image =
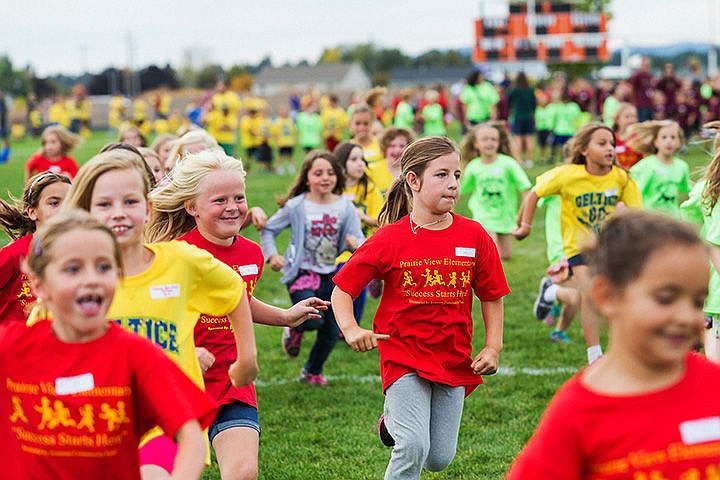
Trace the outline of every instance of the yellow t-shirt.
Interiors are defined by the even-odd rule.
[[[234,144],[236,141],[236,133],[238,126],[237,116],[231,113],[224,115],[222,111],[216,110],[211,110],[206,117],[206,124],[208,132],[220,144]],[[224,126],[228,129],[223,129]]]
[[[377,138],[373,138],[372,142],[366,147],[362,147],[363,151],[363,156],[367,163],[366,171],[368,175],[374,183],[377,189],[382,193],[386,192],[393,180],[393,178],[386,164],[379,142]]]
[[[65,107],[64,102],[59,102],[59,101],[52,104],[48,109],[48,124],[56,123],[61,125],[67,128],[70,126],[70,117]]]
[[[559,195],[561,199],[560,221],[565,255],[568,259],[579,254],[590,232],[599,232],[604,221],[616,211],[617,202],[623,202],[626,206],[641,208],[642,200],[638,187],[626,171],[614,165],[611,172],[603,176],[595,176],[588,173],[584,165],[573,164],[558,166],[537,177],[535,191],[538,197],[544,197],[552,195]]]
[[[242,147],[247,149],[259,146],[262,142],[261,129],[261,124],[265,119],[257,115],[253,117],[246,115],[241,118],[240,125],[240,136]]]
[[[275,119],[275,120],[271,128],[272,136],[275,142],[278,147],[295,147],[297,140],[297,133],[295,125],[292,119],[279,117]]]
[[[361,191],[360,185],[355,185],[350,187],[346,187],[342,195],[347,197],[355,206],[363,210],[365,214],[374,218],[377,220],[384,201],[383,196],[371,180],[368,185],[368,189],[364,198],[359,198],[359,190]],[[371,227],[363,223],[362,229],[366,239],[376,231],[378,227]],[[344,250],[336,260],[336,264],[346,262],[350,257],[351,253]]]
[[[226,105],[231,114],[237,115],[240,110],[241,106],[241,101],[239,96],[233,91],[228,90],[223,93],[218,92],[214,94],[211,101],[214,108],[220,110]]]
[[[348,124],[348,119],[347,114],[344,109],[338,107],[334,108],[328,107],[323,109],[320,116],[324,131],[323,134],[325,138],[334,138],[338,140],[342,140]]]

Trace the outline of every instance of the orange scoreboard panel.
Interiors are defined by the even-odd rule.
[[[599,13],[575,12],[573,4],[544,1],[536,1],[535,14],[529,19],[526,3],[510,4],[509,15],[503,18],[480,18],[475,21],[475,34],[476,40],[473,52],[473,60],[477,63],[492,61],[536,60],[550,62],[607,61],[610,57],[607,45],[607,15]],[[531,27],[528,20],[534,25],[534,35],[531,35]]]

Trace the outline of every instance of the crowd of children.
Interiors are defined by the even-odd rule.
[[[686,139],[683,124],[666,118],[638,122],[638,108],[613,95],[605,122],[592,121],[566,88],[551,88],[551,103],[538,94],[534,117],[539,132],[552,139],[550,156],[566,160],[530,181],[525,171],[534,152],[525,138],[524,158],[517,158],[510,131],[527,136],[528,112],[509,124],[499,120],[502,96],[476,71],[462,95],[465,133],[459,149],[447,136],[447,104],[438,90],[428,90],[418,111],[409,92],[402,93],[395,120],[382,109],[385,90],[376,90],[346,111],[335,96],[306,100],[293,122],[286,107],[271,122],[261,101],[244,108],[236,96],[219,84],[203,119],[208,130],[195,127],[155,136],[150,148],[141,126],[129,126],[81,167],[68,155],[81,139],[60,125],[44,129],[41,150],[27,161],[24,195],[14,204],[0,200],[0,226],[14,242],[0,250],[0,455],[16,478],[73,478],[74,472],[100,472],[116,468],[132,479],[198,478],[210,457],[202,429],[206,428],[222,478],[257,478],[261,427],[254,384],[258,369],[253,323],[282,327],[282,347],[289,357],[298,357],[307,333],[317,331],[298,377],[301,383],[322,387],[329,385],[324,369],[339,339],[359,353],[378,348],[384,405],[377,429],[383,443],[393,447],[385,479],[419,479],[422,471],[445,470],[456,454],[465,397],[498,370],[503,342],[503,299],[510,291],[502,266],[512,258],[512,243],[530,236],[537,206],[544,202],[549,267],[540,284],[533,315],[555,325],[551,340],[568,342],[567,327],[578,310],[589,364],[556,393],[536,433],[511,468],[509,478],[633,478],[645,471],[628,460],[640,452],[701,443],[704,447],[691,456],[655,462],[653,473],[673,478],[718,461],[717,409],[698,382],[720,374],[720,368],[691,351],[704,344],[706,357],[720,362],[720,307],[717,298],[720,240],[714,211],[720,192],[720,153],[713,157],[702,181],[692,186],[688,164],[678,157]],[[297,175],[271,216],[249,204],[246,177],[249,168]],[[257,299],[254,290],[266,264],[280,273],[293,306],[284,310]],[[479,298],[485,342],[473,353],[473,297]],[[381,299],[371,325],[361,326],[367,292]],[[251,223],[260,231],[261,246],[238,233]],[[467,196],[472,220],[454,212],[461,194]],[[118,439],[111,446],[84,439],[88,431]],[[707,247],[681,217],[702,222]],[[676,402],[687,407],[658,421],[659,408],[668,409]],[[652,426],[662,432],[651,439],[630,434]],[[607,352],[601,346],[602,319],[610,324]],[[28,360],[53,366],[39,372],[22,365]],[[283,252],[275,239],[289,229],[289,243]],[[183,399],[170,405],[159,400],[168,393]],[[295,148],[305,150],[296,170]],[[710,122],[708,136],[720,129]]]

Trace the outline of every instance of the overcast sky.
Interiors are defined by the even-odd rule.
[[[502,11],[503,0],[239,0],[232,1],[172,0],[66,0],[60,1],[4,0],[0,13],[0,54],[8,54],[16,69],[30,64],[40,77],[59,72],[74,74],[87,70],[96,72],[108,67],[143,67],[151,64],[181,66],[190,58],[224,65],[256,63],[269,55],[275,65],[306,59],[315,63],[325,47],[371,42],[380,47],[399,48],[407,54],[415,55],[434,48],[443,49],[472,46],[474,33],[473,21],[483,9],[488,13]],[[698,41],[720,40],[720,22],[711,23],[710,18],[720,19],[720,0],[612,0],[611,9],[615,17],[610,23],[610,47],[616,48],[626,41],[633,45],[659,45],[687,40]]]

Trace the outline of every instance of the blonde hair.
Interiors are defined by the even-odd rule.
[[[176,165],[180,162],[185,154],[185,149],[188,145],[200,142],[204,143],[206,149],[218,149],[220,148],[216,140],[207,131],[198,128],[187,132],[179,138],[173,141],[173,145],[166,160],[165,169],[169,171],[174,169]]]
[[[622,102],[618,104],[615,114],[613,116],[613,120],[612,129],[615,133],[619,131],[619,127],[618,123],[619,119],[625,111],[629,109],[633,109],[638,110],[632,103],[626,102]]]
[[[64,234],[77,229],[90,231],[94,230],[106,233],[112,241],[113,247],[113,257],[118,268],[119,276],[122,276],[123,268],[121,252],[113,232],[101,222],[85,211],[77,209],[65,209],[50,219],[36,232],[24,263],[24,270],[40,279],[44,278],[46,269],[52,258],[52,246],[57,239]]]
[[[715,152],[712,159],[706,168],[703,177],[705,180],[705,185],[702,194],[703,204],[709,211],[713,210],[720,196],[720,148],[719,150],[720,139],[719,135],[720,129],[720,121],[715,121],[705,123],[701,129],[711,132],[714,138],[713,143],[713,148]]]
[[[454,153],[459,154],[458,148],[453,141],[446,137],[440,136],[429,136],[414,141],[407,146],[402,155],[400,161],[402,173],[395,178],[386,195],[386,200],[379,214],[379,221],[381,225],[389,224],[395,222],[411,211],[413,203],[412,191],[406,180],[407,173],[413,172],[417,178],[421,179],[430,162],[442,156]]]
[[[78,208],[89,211],[91,206],[91,198],[98,178],[105,173],[115,170],[134,170],[139,173],[143,186],[143,196],[147,199],[151,186],[147,165],[141,156],[131,151],[120,148],[100,153],[92,158],[80,168],[62,208]]]
[[[360,103],[355,105],[353,109],[351,114],[351,118],[358,114],[368,114],[370,117],[371,123],[377,119],[375,113],[370,106],[366,103]]]
[[[685,141],[683,130],[676,121],[670,120],[652,120],[634,124],[629,127],[630,136],[626,144],[633,150],[645,156],[656,154],[658,151],[654,144],[658,134],[661,129],[669,127],[674,127],[677,131],[681,144]]]
[[[195,219],[184,209],[186,205],[195,201],[201,191],[201,183],[206,176],[214,172],[238,172],[244,179],[245,173],[241,160],[228,156],[221,150],[207,150],[192,154],[187,154],[174,170],[173,177],[170,183],[153,191],[150,196],[153,205],[150,221],[146,229],[146,238],[148,242],[166,241],[177,238],[192,230],[196,225]]]
[[[61,182],[70,185],[71,181],[67,176],[49,171],[44,171],[33,176],[26,182],[24,191],[21,199],[16,199],[10,196],[10,199],[14,201],[14,205],[0,198],[0,229],[6,232],[11,239],[15,240],[28,234],[33,233],[36,229],[36,222],[29,217],[28,213],[28,209],[38,207],[42,191],[47,187],[53,184]]]
[[[571,164],[576,164],[587,165],[587,160],[582,151],[586,150],[591,140],[593,134],[598,130],[605,130],[609,132],[612,138],[612,144],[615,145],[615,139],[614,134],[611,128],[604,124],[599,122],[592,122],[581,127],[571,139],[567,142],[566,147],[563,153],[567,155],[565,162]],[[614,163],[618,162],[615,156]]]
[[[153,150],[159,155],[161,147],[170,141],[174,141],[180,138],[176,135],[171,133],[165,133],[159,135],[154,139],[149,148]]]
[[[147,140],[145,136],[142,132],[140,128],[134,125],[129,125],[122,129],[119,136],[118,142],[123,143],[129,143],[124,138],[126,134],[130,132],[134,132],[140,139],[141,144],[140,147],[147,147]]]
[[[57,137],[61,145],[61,154],[65,155],[71,151],[83,142],[83,138],[80,136],[73,133],[63,126],[61,125],[51,125],[44,129],[41,135],[41,140],[48,135],[53,134]],[[39,152],[44,155],[44,147],[41,146]]]
[[[471,127],[462,139],[460,149],[463,168],[473,159],[481,155],[475,144],[478,131],[484,128],[492,128],[496,130],[499,136],[498,153],[513,157],[510,141],[510,134],[502,121],[489,121]]]

